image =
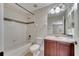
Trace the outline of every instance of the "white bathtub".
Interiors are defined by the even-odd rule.
[[[4,52],[4,56],[23,56],[29,51],[29,47],[30,47],[32,43],[27,43],[29,44],[24,44],[24,45],[18,48],[8,51]]]

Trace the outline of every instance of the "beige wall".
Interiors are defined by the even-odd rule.
[[[3,11],[2,4],[0,4],[0,51],[4,50],[3,49],[3,27],[2,26],[3,22],[2,18],[3,19],[2,15]]]
[[[35,23],[35,24],[31,26],[33,27],[30,27],[31,25],[28,26],[29,30],[27,31],[30,31],[29,34],[30,32],[35,40],[39,37],[41,37],[43,40],[46,35],[47,37],[47,27],[48,23],[47,25],[48,12],[52,7],[52,5],[49,5],[49,6],[42,8],[38,10],[36,10],[33,12],[35,15],[31,17],[34,21]],[[32,28],[34,29],[31,29]]]
[[[72,16],[72,12],[74,11],[74,4],[72,7],[67,9],[65,14],[66,24],[66,34],[68,34],[74,32],[71,30],[75,28],[72,28],[71,24],[72,24],[73,21],[74,23],[74,16]],[[72,34],[72,35],[73,35],[74,34]]]
[[[75,31],[74,38],[77,42],[78,44],[76,45],[75,46],[75,55],[78,56],[79,56],[79,8],[79,4],[75,4],[74,7],[74,15],[75,13],[74,17],[75,21],[74,20],[75,24]]]
[[[37,38],[40,37],[43,39],[44,39],[44,38],[47,34],[47,25],[44,24],[47,24],[47,13],[46,15],[47,11],[44,9],[41,9],[37,10],[33,13],[36,15],[32,16],[31,15],[31,19],[34,19],[32,20],[36,23],[27,25],[27,29],[28,27],[27,31],[29,35],[30,34],[32,36],[32,40],[33,42],[36,41]]]

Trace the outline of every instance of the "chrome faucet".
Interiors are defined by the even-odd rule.
[[[32,39],[31,38],[31,35],[28,35],[28,40]]]

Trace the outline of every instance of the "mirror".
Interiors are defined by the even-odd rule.
[[[48,31],[48,35],[55,36],[62,36],[64,33],[64,10],[65,12],[64,8],[62,12],[62,9],[59,7],[61,6],[56,6],[58,7],[52,8],[50,9],[48,14],[48,18],[47,22],[48,26],[47,25]]]

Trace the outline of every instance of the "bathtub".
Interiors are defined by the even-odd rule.
[[[11,51],[6,51],[4,52],[4,56],[23,56],[29,51],[29,47],[33,44],[31,43],[27,43],[29,44],[24,43],[24,45],[18,48],[10,50]]]

